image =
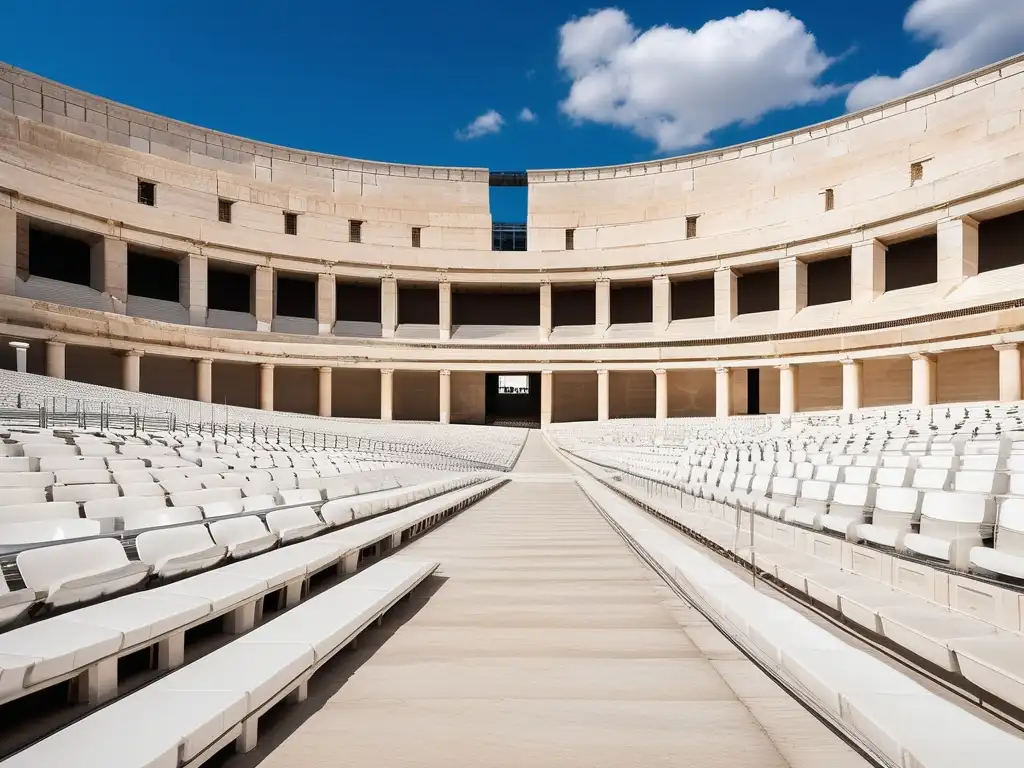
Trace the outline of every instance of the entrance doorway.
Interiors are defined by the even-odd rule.
[[[501,426],[527,427],[534,428],[540,426],[541,377],[540,373],[487,373],[486,378],[486,398],[485,403],[486,423]]]

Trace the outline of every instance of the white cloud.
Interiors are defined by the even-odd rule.
[[[499,133],[504,125],[505,121],[501,114],[492,109],[475,118],[468,126],[456,132],[456,137],[462,140],[468,140],[478,138],[486,135]]]
[[[518,116],[518,120],[522,122],[532,123],[536,121],[538,117],[530,108],[524,107],[520,112]]]
[[[904,29],[911,35],[933,45],[933,50],[921,61],[905,70],[897,77],[877,75],[858,83],[847,96],[847,109],[856,110],[875,105],[922,89],[1015,54],[1024,49],[1024,2],[1020,0],[915,0],[904,18]]]
[[[607,8],[567,22],[560,29],[559,65],[572,80],[569,94],[560,107],[571,118],[626,128],[655,142],[660,150],[673,150],[705,144],[712,131],[733,124],[751,124],[771,111],[821,101],[843,90],[818,81],[834,60],[823,53],[802,22],[785,12],[772,9],[745,12],[733,17],[710,21],[696,31],[659,25],[643,32],[635,28],[623,10]]]

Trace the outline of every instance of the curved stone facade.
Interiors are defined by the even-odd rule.
[[[483,421],[488,415],[486,373],[539,373],[541,421],[637,416],[663,417],[1020,399],[1024,304],[1024,55],[876,109],[740,146],[643,164],[529,172],[528,251],[491,251],[488,170],[395,165],[310,153],[245,140],[128,108],[0,64],[0,332],[6,339],[30,341],[29,370],[210,401],[346,416]]]

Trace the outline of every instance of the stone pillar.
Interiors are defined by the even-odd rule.
[[[796,366],[789,364],[778,365],[780,373],[780,417],[789,418],[798,410],[798,370]]]
[[[600,278],[595,281],[595,324],[598,335],[604,334],[607,330],[610,324],[610,303],[611,299],[610,292],[610,280],[606,278]]]
[[[318,335],[332,335],[336,319],[336,280],[334,274],[320,273],[317,280],[317,307]]]
[[[380,392],[381,400],[380,417],[381,421],[393,421],[393,369],[380,369],[381,381]]]
[[[330,366],[323,366],[318,369],[318,414],[322,417],[330,417],[332,414],[332,392],[333,370]]]
[[[261,363],[259,375],[259,409],[267,411],[274,411],[274,364],[266,363]]]
[[[671,285],[667,275],[660,275],[652,278],[652,317],[655,333],[665,333],[670,325],[672,312],[671,301]]]
[[[27,373],[27,354],[29,346],[28,342],[18,341],[11,341],[8,345],[15,350],[16,362],[16,370],[20,373]]]
[[[1021,354],[1018,344],[1010,343],[994,345],[999,357],[999,396],[1001,402],[1012,402],[1021,400],[1022,396],[1021,367]]]
[[[552,286],[550,282],[546,280],[540,284],[540,288],[539,307],[540,305],[539,333],[540,341],[545,342],[549,341],[553,325],[552,320]]]
[[[598,421],[605,421],[609,420],[610,413],[609,402],[609,370],[597,370],[598,404]]]
[[[723,419],[731,415],[731,368],[716,368],[716,418]]]
[[[654,371],[655,377],[656,415],[656,419],[663,422],[668,416],[668,400],[667,377],[667,371],[663,369],[657,369]]]
[[[858,305],[869,304],[881,295],[885,289],[885,262],[886,246],[877,240],[870,240],[854,244],[851,250],[851,299],[853,304]]]
[[[397,327],[398,305],[397,280],[392,277],[383,277],[381,281],[380,291],[381,299],[381,310],[382,338],[393,338]]]
[[[205,326],[207,322],[208,306],[208,259],[203,253],[187,253],[179,265],[179,293],[180,301],[189,310],[189,324],[199,326]]]
[[[730,268],[718,268],[714,274],[714,284],[715,330],[720,331],[727,331],[733,320],[737,315],[738,305],[737,274]]]
[[[267,332],[271,330],[274,313],[274,270],[268,266],[257,266],[255,270],[253,292],[253,310],[256,318],[258,331]]]
[[[807,264],[796,257],[787,257],[779,261],[779,309],[782,317],[792,317],[807,306]]]
[[[440,423],[445,424],[450,424],[451,402],[451,374],[450,370],[441,370],[439,373],[439,415]]]
[[[863,405],[863,364],[860,360],[847,359],[842,361],[842,410],[846,413],[852,413],[860,409]]]
[[[66,346],[64,342],[54,341],[46,341],[46,375],[55,378],[64,379],[66,376]]]
[[[452,314],[452,295],[451,284],[446,280],[442,280],[438,285],[440,340],[449,340],[451,337],[452,324],[451,320]]]
[[[552,423],[553,401],[553,371],[541,371],[541,425],[543,429]]]
[[[195,360],[196,392],[196,397],[199,402],[208,403],[212,402],[212,360],[207,358],[203,358]]]
[[[127,350],[122,355],[122,390],[130,392],[140,392],[140,387],[141,363],[142,352],[134,350]]]
[[[932,354],[916,353],[911,355],[912,361],[912,406],[921,409],[929,407],[935,403],[936,391],[935,358]]]
[[[12,295],[16,294],[18,229],[16,212],[10,208],[2,207],[0,211],[0,295]]]
[[[965,216],[941,221],[937,226],[937,281],[951,288],[960,284],[964,279],[978,275],[978,252],[979,242],[978,223],[972,218]]]
[[[111,311],[124,314],[126,310],[127,294],[127,242],[110,237],[104,237],[92,246],[90,256],[90,286],[106,295],[111,299]]]

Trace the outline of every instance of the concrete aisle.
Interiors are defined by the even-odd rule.
[[[416,611],[361,665],[346,683],[259,764],[270,767],[361,765],[459,768],[463,766],[572,768],[679,767],[771,768],[790,765],[749,710],[683,630],[666,599],[664,585],[635,558],[568,476],[568,468],[533,432],[514,474],[522,476],[404,551],[442,562],[438,575],[413,598]],[[836,740],[836,751],[815,756],[831,761],[848,750]]]

